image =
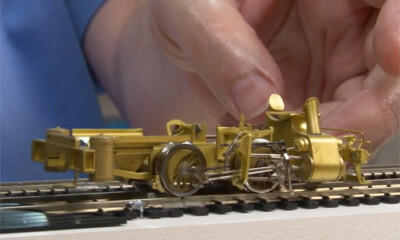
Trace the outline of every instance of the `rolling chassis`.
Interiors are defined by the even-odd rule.
[[[291,182],[311,182],[356,181],[363,184],[367,182],[362,175],[361,165],[367,162],[370,153],[362,147],[365,142],[362,132],[350,130],[319,128],[318,100],[314,97],[305,102],[302,113],[284,111],[284,105],[280,96],[273,94],[269,100],[270,107],[266,114],[266,118],[263,128],[257,129],[245,124],[243,116],[238,127],[229,127],[217,126],[215,136],[207,136],[205,124],[188,124],[178,120],[173,120],[167,123],[167,136],[143,136],[142,129],[74,129],[70,131],[59,127],[47,130],[46,139],[34,140],[32,144],[32,160],[43,163],[46,171],[62,172],[68,170],[76,171],[75,185],[80,172],[89,173],[89,181],[98,182],[121,180],[148,186],[161,192],[165,192],[178,197],[184,197],[192,195],[209,183],[220,181],[249,192],[264,193],[274,190],[281,191],[292,191]],[[340,138],[321,132],[321,130],[337,131],[351,133]],[[348,169],[351,164],[354,168],[356,175],[349,174]]]

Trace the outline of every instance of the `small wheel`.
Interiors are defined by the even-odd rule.
[[[251,192],[262,193],[270,192],[276,188],[279,184],[279,180],[276,171],[272,171],[274,172],[269,172],[261,173],[249,176],[247,183],[245,185],[245,189]],[[250,160],[250,168],[265,167],[271,166],[275,169],[279,164],[277,160],[275,160],[271,157],[251,157]],[[252,153],[273,154],[277,154],[278,152],[277,150],[271,147],[263,146],[256,146],[252,148]],[[268,140],[264,139],[257,139],[252,142],[255,143],[268,143]]]
[[[184,197],[192,195],[198,191],[203,185],[204,174],[203,170],[206,166],[205,158],[201,151],[196,147],[189,143],[183,143],[181,144],[170,144],[164,148],[157,163],[157,173],[160,175],[162,184],[166,191],[173,195],[180,197]]]

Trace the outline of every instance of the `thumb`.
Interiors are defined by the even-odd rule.
[[[236,1],[227,0],[215,1],[178,1],[153,1],[151,5],[151,13],[153,34],[161,47],[170,59],[183,69],[197,73],[205,83],[212,93],[230,114],[237,118],[243,113],[247,119],[254,120],[268,108],[268,98],[271,93],[277,93],[282,94],[283,90],[282,76],[277,65],[253,29],[248,25],[239,12]]]

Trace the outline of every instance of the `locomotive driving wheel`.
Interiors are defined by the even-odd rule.
[[[255,146],[252,149],[252,153],[257,154],[263,154],[263,157],[250,157],[250,168],[271,167],[272,170],[269,172],[265,172],[249,176],[247,183],[245,183],[245,189],[251,192],[262,193],[270,192],[276,188],[279,184],[279,176],[275,169],[279,168],[280,160],[274,159],[274,155],[278,154],[278,151],[274,148],[262,143],[268,143],[269,141],[265,139],[257,139],[253,141]]]
[[[157,163],[157,172],[160,176],[162,185],[166,191],[173,195],[180,197],[184,197],[192,195],[198,191],[203,185],[204,174],[203,169],[205,169],[206,165],[205,159],[201,151],[193,145],[189,143],[184,143],[180,144],[170,144],[165,147],[161,154],[161,156]]]

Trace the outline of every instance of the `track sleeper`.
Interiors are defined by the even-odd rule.
[[[400,197],[394,196],[384,196],[380,198],[382,202],[383,202],[387,204],[398,204],[400,201]]]
[[[298,208],[298,204],[296,202],[286,201],[288,200],[284,200],[280,202],[277,205],[278,208],[285,210],[294,210]]]
[[[192,208],[187,208],[184,210],[185,212],[186,213],[197,216],[205,216],[209,214],[209,212],[208,208],[202,207],[190,207]]]
[[[376,205],[380,204],[381,201],[380,198],[374,197],[366,197],[361,199],[361,203],[367,205]]]
[[[218,204],[213,204],[215,205],[211,205],[207,207],[209,210],[210,211],[217,214],[225,214],[232,211],[233,210],[232,206],[228,205]]]
[[[151,209],[145,209],[144,212],[144,216],[151,219],[157,219],[162,218],[169,217],[169,211],[165,209],[155,209],[149,208]]]
[[[233,205],[233,210],[238,212],[245,213],[252,211],[255,209],[254,205],[252,204],[241,202],[240,203],[234,204]]]

